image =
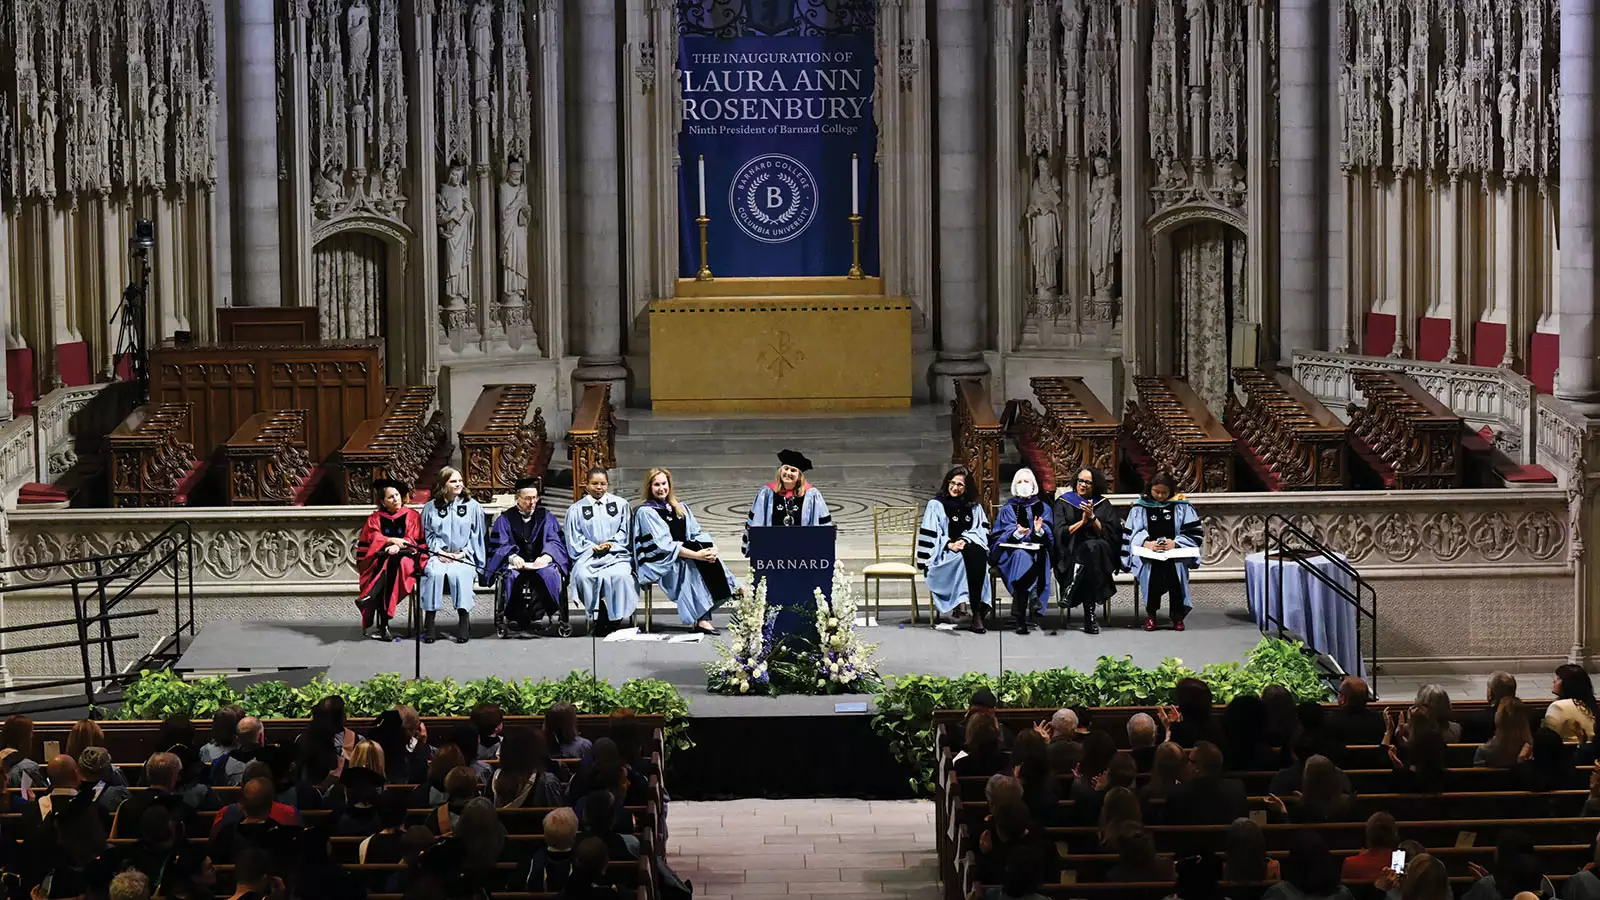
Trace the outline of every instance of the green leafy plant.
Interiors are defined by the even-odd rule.
[[[934,788],[934,713],[940,710],[967,708],[976,689],[988,686],[1002,706],[1017,708],[1058,708],[1072,706],[1145,706],[1169,702],[1176,683],[1184,677],[1200,677],[1208,682],[1218,703],[1225,703],[1241,693],[1258,693],[1269,684],[1282,684],[1302,700],[1325,700],[1330,692],[1300,644],[1265,637],[1244,661],[1208,665],[1197,673],[1178,659],[1168,658],[1152,669],[1138,667],[1130,657],[1101,657],[1088,673],[1065,668],[1023,673],[1008,671],[997,677],[973,672],[955,678],[921,675],[891,677],[877,699],[873,730],[888,743],[891,753],[908,768],[913,791],[929,794]]]

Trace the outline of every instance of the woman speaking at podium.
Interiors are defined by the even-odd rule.
[[[423,642],[432,643],[438,638],[436,614],[440,610],[444,593],[448,590],[458,614],[457,634],[450,639],[457,643],[466,643],[469,636],[469,616],[474,604],[473,586],[485,560],[484,532],[485,522],[484,512],[477,501],[464,495],[464,482],[461,472],[447,466],[440,470],[433,495],[422,512],[424,537],[429,553],[419,589],[420,604],[425,613]]]
[[[677,499],[672,484],[670,470],[654,467],[648,471],[644,486],[645,502],[634,512],[633,553],[640,586],[659,583],[677,606],[682,623],[711,636],[718,633],[711,621],[711,610],[734,595],[735,579],[721,560],[709,534],[700,526],[687,505]]]
[[[951,615],[957,607],[971,603],[971,631],[979,634],[986,633],[984,620],[992,604],[988,574],[988,522],[982,506],[969,491],[971,476],[966,466],[957,465],[948,470],[944,477],[939,494],[927,503],[916,542],[916,564],[923,569],[936,611],[935,623],[939,614]]]
[[[1160,473],[1151,479],[1146,491],[1130,509],[1124,524],[1123,563],[1136,579],[1146,606],[1145,631],[1155,631],[1161,596],[1169,597],[1169,612],[1175,630],[1183,631],[1185,618],[1192,606],[1188,591],[1189,570],[1200,566],[1199,553],[1203,539],[1203,525],[1194,507],[1176,492],[1176,483],[1171,475]]]
[[[804,474],[812,468],[812,462],[800,452],[786,449],[778,454],[780,464],[773,482],[761,487],[752,503],[742,541],[742,552],[747,558],[749,554],[749,528],[776,526],[831,526],[833,522],[826,503],[818,490],[808,482]]]

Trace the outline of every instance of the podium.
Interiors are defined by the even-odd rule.
[[[767,581],[767,603],[780,610],[774,624],[774,638],[797,634],[817,640],[816,629],[812,614],[815,608],[814,593],[818,588],[831,600],[832,575],[836,557],[836,532],[834,526],[791,527],[749,527],[749,560],[753,579]]]

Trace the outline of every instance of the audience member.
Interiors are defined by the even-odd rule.
[[[1561,900],[1600,900],[1600,834],[1592,841],[1593,849],[1592,859],[1568,879],[1561,893]],[[1596,778],[1600,780],[1600,772],[1596,772]],[[1591,814],[1585,810],[1586,817]]]
[[[1462,724],[1455,720],[1455,715],[1449,694],[1442,685],[1434,683],[1422,686],[1417,692],[1414,708],[1427,711],[1430,724],[1438,730],[1448,743],[1459,743],[1462,739]],[[1407,741],[1411,740],[1414,736],[1408,732],[1403,738]]]
[[[428,767],[426,780],[418,785],[412,795],[411,808],[433,808],[448,801],[449,795],[445,782],[447,776],[452,770],[465,766],[465,761],[459,748],[451,743],[439,748]]]
[[[1367,684],[1363,679],[1349,675],[1341,683],[1338,695],[1338,706],[1326,714],[1322,727],[1323,737],[1344,746],[1380,744],[1385,734],[1386,728],[1384,717],[1377,711],[1369,708],[1370,694]]]
[[[1146,713],[1140,712],[1130,717],[1127,726],[1127,732],[1129,743],[1129,753],[1136,765],[1138,772],[1145,773],[1151,770],[1158,743],[1159,731],[1155,718]]]
[[[1244,784],[1236,779],[1224,778],[1222,754],[1215,744],[1201,740],[1190,753],[1191,775],[1169,792],[1164,820],[1167,825],[1227,824],[1248,814],[1248,803]]]
[[[1045,900],[1039,892],[1045,880],[1053,880],[1053,873],[1044,872],[1045,859],[1036,847],[1022,846],[1013,850],[1006,859],[1001,884],[997,887],[987,887],[984,900]]]
[[[70,730],[63,750],[64,754],[76,760],[80,758],[83,751],[89,747],[105,747],[104,731],[96,722],[90,719],[81,719],[74,723]]]
[[[1056,787],[1056,780],[1049,766],[1046,741],[1035,731],[1025,731],[1017,735],[1011,756],[1014,775],[1022,786],[1024,801],[1036,821],[1048,823],[1053,820],[1060,797]]]
[[[576,814],[569,807],[560,807],[547,814],[543,821],[544,843],[537,847],[531,858],[526,878],[526,890],[533,893],[548,892],[558,892],[564,889],[572,869],[578,824]]]
[[[567,884],[557,895],[558,900],[625,900],[625,893],[617,889],[607,874],[607,866],[610,860],[607,850],[603,842],[597,838],[587,837],[579,842]]]
[[[427,823],[440,836],[452,834],[468,802],[478,796],[479,782],[476,772],[468,766],[456,766],[446,773],[444,780],[445,800],[436,806]]]
[[[379,861],[398,862],[404,865],[403,869],[392,874],[386,887],[390,893],[402,893],[410,883],[418,879],[421,859],[422,855],[435,843],[436,837],[426,826],[414,825],[403,830],[398,836],[398,841],[394,846],[398,855],[392,860],[386,859],[382,860],[366,857],[375,862]],[[373,840],[390,833],[386,830],[374,836]],[[364,851],[367,845],[363,843]]]
[[[1188,762],[1187,755],[1183,749],[1175,743],[1169,741],[1157,746],[1147,782],[1138,789],[1138,796],[1146,808],[1146,817],[1153,822],[1165,822],[1164,804],[1181,780]],[[1162,804],[1159,812],[1155,810],[1155,803]]]
[[[367,761],[377,763],[377,769],[366,765],[348,765],[341,774],[338,783],[328,797],[328,806],[332,813],[331,831],[332,835],[368,837],[385,828],[381,806],[383,799],[391,793],[403,798],[403,793],[387,791],[382,766],[381,755],[376,759]],[[378,748],[376,744],[367,742],[357,746],[354,756],[360,756],[364,747]]]
[[[1266,736],[1269,744],[1280,749],[1282,757],[1277,766],[1283,765],[1289,759],[1289,749],[1301,730],[1297,715],[1297,699],[1291,691],[1279,684],[1272,684],[1263,689],[1261,696],[1266,715]]]
[[[993,714],[969,714],[966,721],[964,747],[954,764],[957,775],[964,777],[977,777],[990,775],[1005,768],[1007,764],[1007,758],[1002,746],[999,723]]]
[[[122,872],[113,877],[108,887],[107,893],[110,900],[150,900],[151,894],[151,886],[147,876],[136,870]]]
[[[1125,753],[1117,753],[1111,760],[1106,769],[1106,787],[1123,787],[1132,790],[1136,787],[1139,773],[1136,765],[1131,756]]]
[[[1275,773],[1268,785],[1268,794],[1286,795],[1299,792],[1306,761],[1317,753],[1317,736],[1311,731],[1301,730],[1291,743],[1289,764]]]
[[[25,808],[18,826],[24,845],[21,850],[24,869],[33,866],[65,866],[81,868],[103,852],[109,833],[110,816],[95,801],[92,793],[80,790],[81,778],[76,761],[64,755],[58,755],[49,761],[46,773],[52,787],[49,794],[39,797]]]
[[[1428,853],[1407,855],[1404,874],[1398,876],[1391,870],[1386,870],[1375,883],[1376,887],[1389,891],[1389,896],[1404,900],[1453,900],[1454,895],[1445,866],[1438,858]]]
[[[1268,889],[1262,896],[1262,900],[1352,900],[1352,896],[1341,880],[1340,865],[1316,830],[1298,831],[1294,836],[1289,854],[1282,867],[1282,880]]]
[[[592,745],[588,739],[579,734],[577,726],[577,709],[571,703],[560,702],[553,705],[547,712],[545,718],[545,731],[550,744],[550,754],[554,759],[582,759],[588,755]]]
[[[1400,750],[1392,745],[1389,750],[1390,760],[1393,767],[1389,788],[1392,793],[1442,793],[1446,788],[1448,779],[1447,762],[1448,749],[1444,736],[1435,730],[1416,735],[1405,749],[1403,757]]]
[[[1591,678],[1583,666],[1567,663],[1557,668],[1552,690],[1557,699],[1548,706],[1542,723],[1557,733],[1565,741],[1590,742],[1596,735],[1597,704]]]
[[[282,880],[272,875],[272,861],[270,853],[264,848],[252,847],[243,850],[238,854],[234,864],[234,876],[236,890],[233,896],[234,900],[263,900],[283,893]]]
[[[1018,801],[1023,801],[1023,789],[1021,783],[1013,776],[1002,773],[996,773],[988,778],[985,784],[985,799],[991,813],[1003,802]]]
[[[1503,699],[1516,697],[1518,686],[1515,677],[1504,671],[1495,671],[1488,676],[1486,684],[1487,707],[1461,714],[1458,719],[1462,727],[1461,741],[1469,743],[1485,743],[1492,737],[1495,729],[1495,718],[1499,703]]]
[[[1225,767],[1233,771],[1255,771],[1276,769],[1280,763],[1281,751],[1268,743],[1266,708],[1259,696],[1241,693],[1227,704],[1221,718],[1221,733]]]
[[[259,718],[247,715],[239,721],[236,732],[236,748],[216,758],[210,768],[210,784],[217,786],[238,786],[242,784],[245,767],[259,756],[265,744],[265,727]]]
[[[210,857],[218,863],[231,861],[236,852],[246,845],[255,845],[255,836],[248,836],[241,841],[239,832],[264,831],[266,829],[251,829],[246,826],[261,825],[273,825],[298,827],[300,823],[299,815],[294,808],[275,800],[273,785],[269,779],[257,777],[245,782],[240,794],[240,801],[223,808],[218,814],[211,830]]]
[[[470,721],[477,734],[477,751],[475,761],[484,762],[499,758],[504,716],[503,712],[497,704],[483,703],[473,708],[469,715]]]
[[[1115,843],[1124,825],[1130,824],[1143,825],[1142,813],[1139,802],[1132,791],[1122,787],[1116,787],[1107,791],[1101,805],[1099,820],[1099,839],[1102,850],[1115,852]]]
[[[1534,841],[1527,833],[1513,829],[1506,829],[1500,833],[1496,845],[1492,871],[1473,864],[1469,867],[1478,879],[1462,896],[1461,900],[1509,900],[1525,890],[1545,898],[1555,897],[1555,893],[1540,870]]]
[[[338,695],[329,695],[318,702],[312,709],[310,715],[310,730],[326,736],[330,746],[341,759],[347,759],[354,748],[364,738],[346,725],[346,709],[343,697]]]
[[[398,784],[420,784],[426,782],[431,749],[407,728],[404,712],[399,707],[381,713],[369,735],[369,741],[382,749],[386,767],[385,774],[388,781]],[[416,726],[421,727],[420,717]]]
[[[1392,854],[1399,843],[1399,830],[1393,816],[1386,812],[1376,812],[1367,819],[1363,852],[1344,858],[1342,876],[1345,881],[1375,881],[1390,867]]]
[[[96,803],[102,807],[108,820],[129,797],[130,793],[122,776],[118,773],[108,750],[103,745],[86,746],[76,758],[84,788],[94,795]]]
[[[1500,701],[1496,711],[1494,737],[1479,746],[1474,755],[1474,765],[1507,768],[1513,765],[1531,751],[1532,736],[1527,713],[1522,702],[1513,696]]]
[[[1200,740],[1220,745],[1220,738],[1213,715],[1214,700],[1212,692],[1208,684],[1199,678],[1180,678],[1173,690],[1173,706],[1160,711],[1168,732],[1168,739],[1187,749],[1192,749]]]
[[[1174,877],[1172,863],[1158,854],[1153,839],[1143,826],[1137,823],[1126,823],[1119,828],[1115,838],[1116,861],[1106,874],[1105,880],[1112,883],[1143,882],[1171,882]]]
[[[1347,775],[1325,756],[1317,755],[1307,760],[1298,801],[1289,812],[1292,821],[1299,823],[1315,823],[1348,821],[1353,808],[1353,792]]]
[[[546,808],[564,805],[567,801],[567,788],[552,771],[548,748],[548,740],[541,729],[519,727],[506,730],[498,744],[499,765],[491,781],[491,794],[496,805],[501,808]]]
[[[466,803],[459,818],[455,831],[456,838],[465,845],[465,857],[463,863],[463,874],[472,882],[483,888],[496,887],[491,880],[496,866],[505,850],[507,833],[492,802],[486,797],[475,797]]]
[[[0,765],[4,766],[7,774],[6,781],[7,786],[14,789],[22,787],[24,777],[34,788],[41,788],[47,784],[43,768],[34,759],[35,743],[34,722],[26,715],[13,715],[6,720],[0,731]]]
[[[180,761],[176,755],[164,751],[151,755],[145,763],[144,772],[147,789],[133,794],[117,809],[113,822],[113,837],[137,839],[141,837],[139,827],[147,810],[158,807],[166,810],[183,837],[196,836],[206,832],[200,823],[199,812],[217,809],[220,804],[208,786],[204,796],[209,798],[210,806],[201,806],[191,802],[189,796],[179,792]]]
[[[1079,737],[1079,718],[1076,712],[1070,708],[1062,708],[1053,713],[1048,726],[1048,738],[1051,742],[1060,741],[1076,741]]]
[[[210,741],[198,748],[197,755],[201,765],[210,766],[217,759],[237,748],[237,735],[239,722],[243,717],[243,710],[235,704],[217,709],[212,716]]]
[[[367,836],[358,846],[358,858],[360,862],[385,863],[395,863],[403,861],[407,836],[414,830],[420,828],[428,835],[425,843],[433,841],[433,832],[422,825],[407,826],[407,797],[403,792],[385,791],[378,801],[376,814],[378,829]]]
[[[1251,883],[1277,880],[1279,876],[1279,863],[1267,855],[1265,835],[1259,825],[1249,818],[1237,818],[1229,826],[1225,835],[1224,876],[1228,882]]]
[[[1052,771],[1058,775],[1070,774],[1076,771],[1080,765],[1083,757],[1083,744],[1079,741],[1052,740],[1047,747],[1047,755]]]
[[[1578,777],[1572,761],[1572,755],[1566,744],[1557,733],[1547,727],[1542,727],[1533,735],[1530,757],[1515,764],[1512,771],[1513,785],[1520,790],[1539,792],[1560,790],[1577,787]]]
[[[582,835],[600,838],[607,848],[611,858],[619,861],[637,859],[641,844],[636,836],[619,831],[619,812],[626,812],[620,810],[615,796],[608,790],[594,790],[585,797],[579,810],[579,825]]]

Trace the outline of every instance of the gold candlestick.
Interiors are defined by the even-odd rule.
[[[697,281],[705,282],[714,280],[714,276],[708,264],[707,231],[710,219],[703,215],[695,220],[699,229],[700,256],[701,262],[696,278]]]
[[[861,280],[865,278],[864,271],[860,263],[860,228],[863,217],[858,214],[852,214],[849,218],[852,229],[853,253],[853,263],[847,276],[848,279]]]

